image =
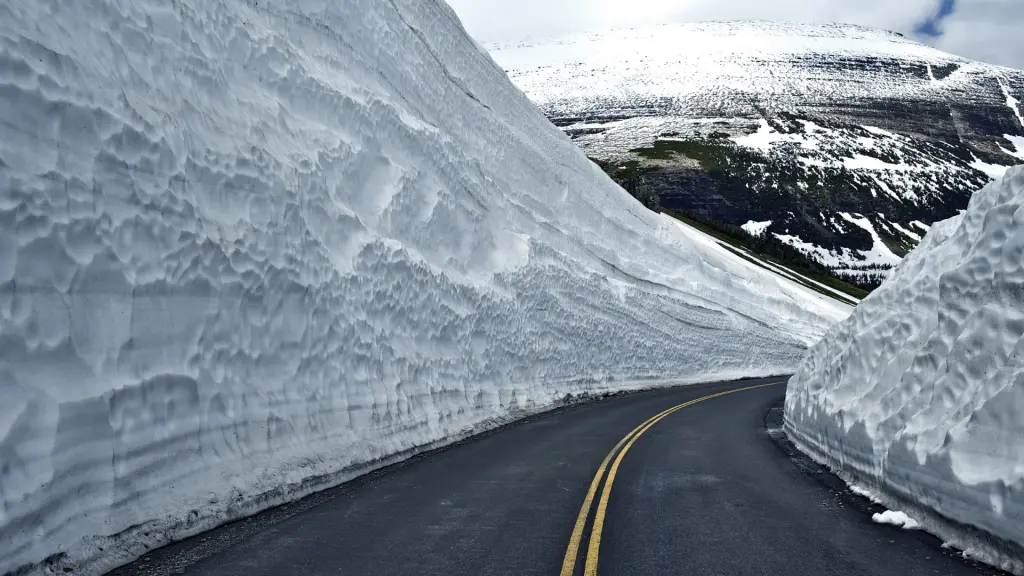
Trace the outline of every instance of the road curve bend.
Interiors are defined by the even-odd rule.
[[[163,548],[111,573],[115,576],[178,574],[219,576],[342,575],[613,575],[636,576],[680,574],[707,575],[957,576],[999,573],[967,561],[926,534],[873,524],[865,504],[826,473],[782,448],[765,429],[765,416],[785,396],[785,377],[681,387],[622,396],[544,414],[409,461],[308,498]]]

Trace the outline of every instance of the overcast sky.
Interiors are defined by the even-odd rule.
[[[952,53],[978,60],[1024,69],[1024,0],[448,0],[470,33],[481,42],[519,39],[529,35],[548,36],[577,31],[598,30],[673,22],[749,19],[854,23],[897,31]]]

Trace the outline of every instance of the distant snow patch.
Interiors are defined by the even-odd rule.
[[[808,134],[813,134],[819,132],[830,132],[830,130],[824,128],[818,125],[811,121],[800,119],[796,120],[801,123]]]
[[[1024,126],[1024,116],[1021,111],[1020,102],[1010,93],[1009,88],[1000,78],[999,81],[999,85],[1006,99],[1006,104],[1014,113],[1023,128]]]
[[[1008,168],[1007,166],[992,164],[984,162],[976,157],[970,166],[975,169],[982,172],[988,176],[993,180],[999,180],[1004,176]]]
[[[752,134],[729,138],[739,146],[756,149],[765,153],[769,152],[774,144],[781,142],[799,142],[803,140],[799,135],[789,134],[784,134],[776,131],[764,118],[759,119],[759,127],[758,131]]]
[[[782,234],[772,234],[779,240],[814,258],[829,267],[837,267],[845,263],[845,259],[830,250],[802,240],[799,236]]]
[[[1024,137],[1005,134],[1004,137],[1012,143],[1015,149],[1016,150],[1011,151],[1001,147],[1003,151],[1012,156],[1019,159],[1024,160]]]
[[[906,228],[895,222],[890,222],[891,225],[905,235],[917,241],[921,241],[921,235]]]
[[[580,122],[566,127],[566,129],[575,130],[586,129],[607,128],[619,125],[624,121],[620,120],[612,120],[614,121],[602,122]]]
[[[899,138],[896,134],[883,129],[876,127],[866,125],[861,127],[870,133],[891,138]]]
[[[873,245],[871,250],[867,251],[860,251],[866,261],[871,264],[897,265],[903,259],[891,251],[878,234],[870,221],[864,217],[857,217],[847,213],[839,212],[840,216],[847,221],[863,229],[869,233],[873,240]]]
[[[922,168],[917,167],[906,164],[892,164],[876,158],[856,153],[855,157],[844,159],[844,165],[847,169],[854,170],[885,170],[905,172],[918,171],[922,171]]]
[[[803,157],[798,157],[798,161],[806,166],[810,166],[824,168],[832,167],[836,165],[836,163],[813,158]]]
[[[900,201],[900,196],[893,191],[884,180],[873,176],[872,178],[881,190],[890,196]]]
[[[762,222],[757,222],[751,220],[741,226],[742,229],[752,236],[762,236],[767,228],[771,226],[772,222],[771,220]]]
[[[861,136],[855,138],[856,143],[864,148],[871,149],[875,148],[878,142],[878,140],[874,138]]]

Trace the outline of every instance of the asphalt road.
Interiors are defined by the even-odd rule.
[[[766,414],[785,397],[784,378],[685,387],[618,397],[539,416],[317,495],[154,552],[113,574],[197,574],[215,576],[346,575],[530,575],[583,574],[589,567],[604,575],[879,575],[884,576],[997,574],[993,570],[968,562],[925,534],[872,523],[869,503],[849,493],[835,478],[793,455],[765,430]],[[752,386],[762,386],[709,398],[668,413],[637,436],[619,442],[651,417],[692,400]],[[614,470],[614,480],[590,487],[603,462],[606,477]],[[583,521],[577,521],[589,492],[592,496]],[[617,443],[621,450],[605,460]],[[575,543],[577,555],[566,554]]]

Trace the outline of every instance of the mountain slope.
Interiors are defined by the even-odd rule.
[[[971,193],[1010,165],[1024,161],[1024,73],[958,58],[891,33],[853,26],[730,22],[671,25],[493,45],[488,48],[514,81],[595,160],[639,198],[657,196],[660,205],[776,237],[853,278],[869,278],[873,269],[890,267],[918,242],[930,224],[964,210]]]
[[[0,572],[94,574],[165,543],[501,422],[584,396],[665,384],[790,371],[808,346],[851,309],[732,254],[693,229],[643,209],[552,125],[468,36],[448,6],[436,0],[271,3],[229,0],[47,2],[27,0],[0,5],[0,358]]]

